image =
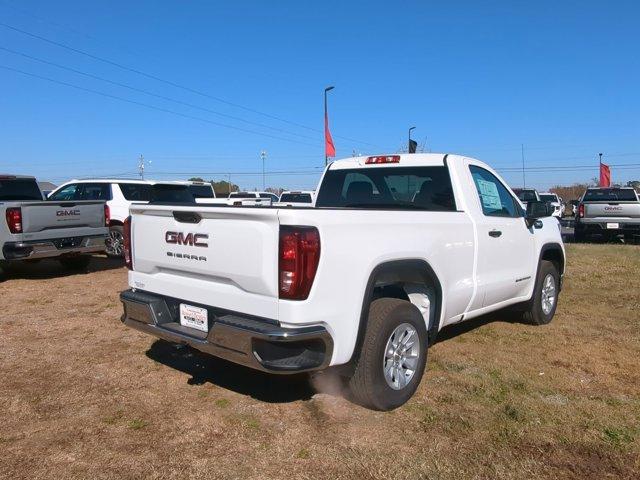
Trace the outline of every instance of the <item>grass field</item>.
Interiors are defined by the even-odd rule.
[[[26,266],[1,283],[2,312],[0,322],[0,478],[237,478],[428,479],[522,478],[640,478],[640,247],[620,245],[568,245],[568,270],[556,317],[551,325],[542,327],[511,323],[502,314],[446,329],[429,353],[428,369],[416,395],[407,405],[391,413],[371,412],[347,402],[327,382],[317,381],[318,394],[304,377],[286,378],[269,376],[198,354],[184,351],[122,326],[117,293],[126,287],[126,270],[104,259],[97,259],[93,273],[59,277],[56,263]]]

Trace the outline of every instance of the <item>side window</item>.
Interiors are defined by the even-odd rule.
[[[110,191],[109,184],[105,183],[89,183],[83,185],[82,199],[87,200],[110,200]]]
[[[141,184],[119,183],[120,189],[126,201],[150,201],[151,193],[151,186],[147,184]]]
[[[80,200],[80,185],[76,184],[71,184],[66,186],[52,195],[49,199],[55,201],[67,201]]]
[[[486,170],[477,166],[471,165],[470,169],[478,194],[482,208],[483,214],[487,216],[512,217],[520,217],[520,211],[517,207],[513,198],[501,182],[492,174]]]

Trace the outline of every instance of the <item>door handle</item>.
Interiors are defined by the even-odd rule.
[[[488,232],[489,236],[493,237],[494,238],[500,237],[502,234],[502,232],[498,230],[492,230]]]

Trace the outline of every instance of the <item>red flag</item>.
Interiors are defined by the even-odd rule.
[[[600,177],[599,186],[602,187],[610,187],[611,185],[611,176],[610,167],[604,163],[600,163]]]
[[[325,157],[335,157],[336,155],[335,148],[331,134],[329,130],[328,112],[325,107]]]

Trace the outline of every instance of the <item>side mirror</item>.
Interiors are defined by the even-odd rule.
[[[541,218],[552,216],[553,211],[553,207],[549,203],[540,201],[533,201],[527,203],[526,214],[525,221],[528,228],[535,226],[540,229],[542,225],[536,225],[536,221]]]

